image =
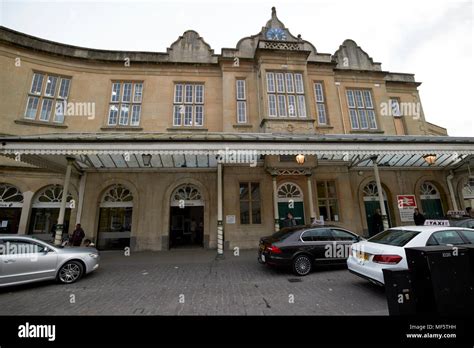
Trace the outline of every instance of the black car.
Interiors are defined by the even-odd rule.
[[[456,219],[449,219],[449,222],[450,226],[454,227],[458,227],[469,228],[474,229],[474,219],[470,218],[460,218]]]
[[[300,276],[307,275],[312,269],[315,264],[327,264],[338,263],[345,264],[346,260],[349,255],[352,244],[363,239],[357,234],[336,226],[321,226],[308,225],[294,227],[284,228],[270,236],[261,238],[259,246],[258,257],[259,262],[274,266],[291,267],[294,273]]]

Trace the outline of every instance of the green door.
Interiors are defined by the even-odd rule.
[[[378,200],[375,200],[371,201],[364,201],[365,205],[366,219],[368,228],[369,236],[371,236],[379,232],[374,230],[373,216],[376,210],[380,208],[380,205]],[[384,201],[386,213],[387,213],[389,227],[391,227],[391,221],[387,201]]]
[[[280,227],[284,227],[285,226],[284,221],[286,219],[288,212],[292,213],[294,218],[296,221],[297,225],[303,225],[305,224],[304,213],[304,206],[303,202],[294,202],[292,208],[290,208],[288,203],[284,202],[279,202],[278,205]]]
[[[421,200],[422,206],[422,212],[427,219],[439,219],[444,217],[444,215],[442,207],[441,201],[438,197],[438,199],[423,199]]]

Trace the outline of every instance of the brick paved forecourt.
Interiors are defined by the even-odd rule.
[[[318,269],[307,276],[300,278],[287,271],[272,269],[257,262],[255,249],[240,251],[240,256],[234,256],[232,252],[226,252],[224,260],[215,260],[215,250],[189,249],[160,252],[137,252],[125,257],[122,252],[110,251],[101,253],[101,264],[99,270],[70,285],[62,285],[50,282],[32,284],[0,289],[0,315],[7,315],[389,315],[383,289],[353,275],[344,267]]]

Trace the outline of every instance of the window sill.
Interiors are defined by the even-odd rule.
[[[103,131],[142,131],[143,129],[142,127],[136,126],[106,126],[99,128]]]
[[[313,122],[313,124],[316,120],[310,117],[305,117],[307,118],[301,117],[267,117],[262,119],[262,123],[265,122],[271,121],[284,122]]]
[[[316,128],[325,129],[333,129],[334,127],[335,126],[327,125],[316,125]]]
[[[197,127],[186,127],[182,126],[184,127],[170,127],[165,130],[170,131],[187,131],[185,130],[194,131],[202,131],[207,132],[208,130],[207,128]]]
[[[254,126],[250,124],[246,124],[244,123],[242,124],[235,124],[234,123],[233,128],[251,128]]]
[[[33,126],[38,126],[54,128],[59,128],[64,129],[68,128],[68,126],[64,124],[54,123],[49,122],[45,122],[34,120],[23,119],[19,120],[15,120],[14,122],[17,124]]]
[[[381,130],[375,130],[365,129],[363,130],[351,130],[350,133],[363,133],[380,134],[384,134],[385,132]]]

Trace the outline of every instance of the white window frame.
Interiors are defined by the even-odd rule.
[[[236,79],[236,99],[237,99],[236,103],[237,123],[240,124],[244,124],[248,122],[247,119],[247,111],[246,88],[246,80],[244,79]]]
[[[203,127],[205,120],[205,110],[204,106],[205,100],[205,84],[201,82],[176,82],[174,88],[172,118],[172,123],[174,127]],[[202,108],[202,122],[198,122],[197,113],[198,108]],[[200,99],[197,95],[198,91],[201,91]],[[191,92],[190,99],[188,93],[190,87]]]
[[[306,101],[305,97],[303,75],[297,72],[277,71],[266,71],[267,91],[268,117],[280,117],[285,118],[289,117],[294,118],[306,118],[307,114]],[[272,105],[273,99],[275,102],[275,111]],[[289,112],[293,109],[293,113]],[[283,100],[285,105],[282,104]]]
[[[356,130],[366,130],[370,131],[377,130],[378,128],[372,93],[371,89],[349,88],[346,91],[346,100],[349,111],[348,115],[351,123],[351,129]]]
[[[141,118],[144,87],[144,81],[122,80],[114,80],[111,85],[109,107],[107,113],[107,127],[139,127]],[[111,116],[112,108],[114,105],[117,109],[117,114],[112,119]],[[128,112],[126,118],[122,116],[124,107],[128,107]],[[126,92],[126,86],[130,86],[129,93],[129,98],[125,100]],[[138,106],[138,115],[134,115],[133,112],[136,106]],[[141,89],[138,94],[139,98],[137,102],[136,97],[137,88]],[[112,94],[116,91],[116,95]]]

